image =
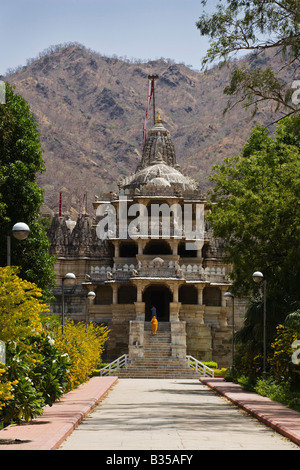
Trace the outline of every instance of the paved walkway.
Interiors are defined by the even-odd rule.
[[[43,415],[31,423],[18,426],[11,426],[0,431],[0,450],[48,450],[52,449],[69,450],[176,450],[180,451],[185,450],[300,450],[300,414],[292,411],[259,395],[246,393],[237,385],[225,382],[221,379],[201,379],[201,381],[190,379],[122,379],[96,377],[68,394],[59,402],[51,407],[47,407]],[[266,422],[268,427],[249,415],[249,412]],[[270,425],[287,435],[287,439],[273,430]],[[247,413],[236,406],[245,408]],[[218,389],[218,394],[210,389]]]
[[[79,426],[61,446],[62,450],[169,450],[177,451],[189,450],[288,450],[300,448],[247,414],[229,402],[212,391],[204,384],[194,379],[120,379],[101,404]]]

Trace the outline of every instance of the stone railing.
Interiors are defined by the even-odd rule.
[[[136,266],[132,264],[128,264],[118,264],[113,267],[107,266],[92,266],[90,271],[90,275],[92,279],[98,280],[117,279],[115,278],[122,279],[128,279],[134,275],[136,268]]]
[[[182,272],[183,277],[188,280],[196,279],[213,282],[221,282],[227,280],[226,270],[225,266],[221,267],[209,267],[203,268],[201,264],[196,264],[190,263],[192,264],[184,264],[180,265]]]
[[[211,368],[210,368],[204,364],[193,357],[194,356],[187,355],[186,358],[187,365],[191,368],[197,372],[199,372],[200,376],[208,376],[213,378],[214,376],[214,370]]]
[[[104,368],[100,369],[99,374],[101,376],[108,376],[112,375],[117,372],[117,370],[126,366],[128,362],[128,354],[125,354],[120,357],[106,366]]]
[[[128,279],[131,277],[140,277],[183,278],[189,280],[199,280],[213,282],[223,282],[227,280],[226,270],[225,266],[221,267],[209,267],[203,268],[201,264],[197,263],[184,264],[179,265],[177,261],[171,260],[164,260],[159,257],[157,257],[151,260],[143,260],[138,262],[138,265],[123,263],[116,264],[112,267],[108,266],[92,266],[90,272],[92,279],[100,280],[113,279]]]
[[[182,277],[182,273],[179,266],[177,262],[172,260],[164,260],[159,257],[157,257],[149,261],[145,260],[139,261],[138,270],[138,276],[145,277],[160,277],[164,278],[169,277],[180,278]]]

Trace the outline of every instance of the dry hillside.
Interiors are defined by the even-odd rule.
[[[171,134],[182,171],[198,180],[204,193],[208,190],[212,165],[221,162],[225,156],[232,156],[238,152],[256,123],[267,123],[267,113],[258,113],[254,121],[249,121],[249,114],[239,107],[224,116],[222,112],[228,98],[222,93],[228,78],[228,69],[215,68],[206,73],[199,73],[183,65],[166,60],[158,60],[145,63],[134,63],[114,58],[104,57],[79,45],[70,45],[54,49],[5,77],[29,103],[38,123],[47,171],[38,177],[39,184],[45,188],[45,204],[54,210],[58,210],[59,192],[63,193],[63,210],[80,211],[84,193],[88,193],[89,211],[95,194],[115,189],[120,175],[127,175],[134,171],[140,158],[142,150],[142,132],[148,93],[148,74],[157,73],[160,79],[156,82],[156,108],[160,111],[163,122]],[[152,111],[147,125],[152,125]]]

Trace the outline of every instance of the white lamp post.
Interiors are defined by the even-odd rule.
[[[64,285],[71,285],[75,283],[76,278],[75,274],[71,273],[67,273],[62,279],[62,334],[64,331],[64,325],[65,311],[64,292]]]
[[[11,235],[13,235],[15,239],[21,240],[25,240],[28,236],[30,232],[30,230],[27,224],[22,222],[18,222],[13,226],[12,230],[8,232],[7,237],[7,266],[11,266]]]
[[[254,281],[254,282],[259,283],[263,281],[264,289],[264,293],[263,322],[263,378],[267,377],[266,376],[266,280],[263,275],[260,271],[257,271],[253,273],[252,277]]]
[[[94,300],[96,296],[95,292],[91,291],[87,293],[86,300],[86,325],[90,324],[89,323],[89,302],[93,302],[91,301]]]
[[[232,302],[232,368],[234,365],[234,296],[232,293],[228,292],[227,291],[224,295],[227,299],[230,298],[231,298]]]

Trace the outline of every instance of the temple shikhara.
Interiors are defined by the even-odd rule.
[[[223,257],[224,240],[215,239],[205,218],[207,202],[199,183],[183,175],[177,162],[175,149],[169,132],[164,126],[158,114],[154,126],[147,131],[141,160],[134,174],[117,182],[114,192],[95,197],[93,204],[96,214],[91,218],[87,213],[80,216],[75,224],[59,213],[54,217],[48,234],[56,260],[57,287],[53,290],[57,301],[53,306],[53,312],[61,313],[62,280],[67,272],[76,274],[76,285],[64,286],[65,317],[77,321],[90,321],[107,325],[111,331],[105,354],[105,360],[109,362],[123,355],[128,355],[129,363],[124,369],[134,373],[144,362],[149,372],[150,364],[163,358],[164,363],[179,363],[183,372],[186,357],[191,356],[201,361],[216,361],[220,367],[231,366],[232,316],[232,304],[223,296],[230,288],[230,266],[224,264]],[[236,298],[234,325],[237,330],[243,321],[244,301]],[[157,314],[158,330],[155,336],[151,336],[151,318],[154,306]],[[91,303],[87,295],[90,290],[97,295]],[[186,219],[193,236],[187,236]]]

